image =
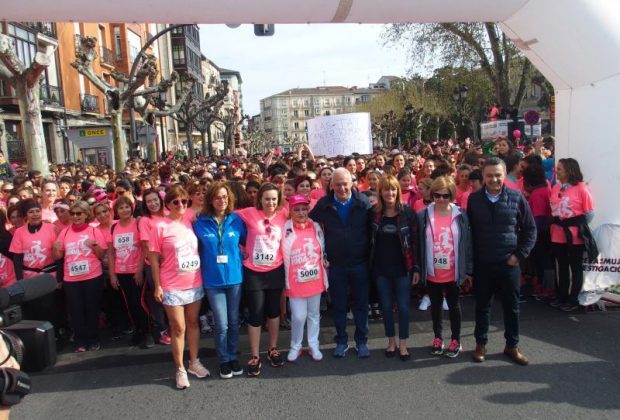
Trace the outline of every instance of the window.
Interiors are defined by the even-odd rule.
[[[173,45],[172,48],[173,65],[185,65],[186,62],[185,57],[185,50],[184,45]]]
[[[310,115],[310,110],[306,109],[305,111],[304,109],[304,116],[309,117]]]
[[[324,106],[330,106],[331,104],[330,98],[325,98],[324,101]]]
[[[294,126],[295,130],[299,130],[299,122],[294,122]]]
[[[294,107],[298,107],[299,105],[299,101],[297,100],[293,100],[292,102],[292,106]]]
[[[319,107],[315,107],[315,115],[320,115],[320,109]]]
[[[294,110],[293,112],[293,116],[295,117],[299,117],[299,112],[298,110]]]
[[[342,101],[341,98],[336,98],[335,100],[335,104],[338,106],[340,106]]]
[[[305,98],[304,101],[304,107],[309,107],[310,105],[310,100],[307,98]]]
[[[9,34],[13,41],[15,48],[16,54],[26,67],[29,67],[34,59],[37,50],[36,43],[36,36],[34,33],[10,24],[8,26]]]
[[[141,49],[142,42],[140,36],[131,31],[127,31],[129,59],[132,63],[136,58]]]
[[[116,57],[118,60],[122,59],[122,43],[121,39],[120,28],[118,27],[114,27],[114,41],[115,45]]]

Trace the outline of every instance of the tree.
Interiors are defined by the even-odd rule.
[[[147,118],[163,116],[170,116],[184,126],[188,143],[188,156],[191,160],[194,156],[193,131],[194,126],[198,122],[200,132],[206,132],[214,121],[217,120],[217,116],[229,89],[227,81],[215,85],[215,93],[211,96],[208,92],[204,98],[197,98],[192,88],[188,89],[186,85],[193,86],[193,78],[189,74],[185,74],[181,83],[186,93],[185,98],[181,103],[177,102],[176,106],[163,111],[151,109],[144,109],[144,117]],[[203,153],[204,151],[204,134],[203,137]],[[211,144],[209,148],[211,153]]]
[[[45,176],[49,175],[49,165],[43,130],[40,103],[40,84],[41,76],[45,68],[51,64],[53,57],[55,46],[47,45],[44,51],[37,52],[32,63],[28,67],[20,60],[15,51],[12,39],[4,34],[0,34],[0,79],[11,83],[15,90],[19,105],[27,163],[32,170],[39,170]]]
[[[467,68],[480,68],[491,83],[494,89],[494,98],[496,102],[506,109],[513,107],[519,108],[525,93],[526,84],[532,67],[530,61],[521,56],[520,52],[495,23],[448,23],[418,24],[410,23],[388,25],[383,32],[382,37],[386,43],[406,43],[410,45],[410,53],[414,59],[420,59],[427,64],[439,62],[445,65],[463,66]],[[517,89],[511,93],[511,79],[515,79],[517,83]],[[514,64],[517,58],[521,65],[519,70]]]
[[[93,70],[92,65],[98,55],[96,49],[96,37],[81,37],[79,45],[76,49],[76,60],[71,64],[79,73],[83,75],[99,90],[105,94],[105,99],[108,103],[111,115],[111,123],[113,131],[113,138],[115,165],[115,171],[122,171],[127,160],[127,154],[128,146],[122,126],[124,110],[129,107],[132,97],[137,106],[143,111],[150,101],[151,95],[158,92],[165,92],[178,80],[177,72],[172,72],[169,79],[162,79],[157,83],[158,70],[157,65],[157,57],[150,54],[143,54],[135,59],[141,60],[136,76],[130,82],[127,76],[117,71],[111,73],[112,78],[121,84],[120,88],[107,82]],[[186,91],[177,100],[177,104],[182,103],[187,96]],[[141,97],[140,101],[136,101],[137,97]],[[148,82],[148,87],[143,86]]]
[[[224,126],[224,152],[228,153],[234,150],[234,137],[235,131],[238,126],[242,125],[245,120],[249,120],[249,115],[244,115],[239,121],[235,122],[235,114],[233,110],[228,110],[225,114],[217,117],[216,120],[221,122]]]

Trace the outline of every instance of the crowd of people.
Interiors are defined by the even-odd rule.
[[[475,295],[475,362],[485,361],[491,303],[495,294],[502,301],[505,330],[505,355],[524,366],[529,360],[519,349],[519,302],[523,291],[566,312],[575,311],[583,280],[581,264],[584,253],[596,256],[596,247],[588,227],[595,206],[576,159],[568,158],[555,162],[553,138],[542,139],[521,148],[502,137],[487,146],[449,140],[404,150],[376,150],[374,154],[331,158],[315,156],[306,144],[296,153],[268,153],[264,156],[180,159],[170,154],[154,164],[132,159],[121,174],[107,168],[68,163],[51,165],[49,178],[15,164],[0,173],[0,283],[3,288],[41,273],[53,273],[59,282],[56,292],[24,304],[25,318],[51,321],[60,340],[71,340],[77,353],[101,349],[100,332],[106,327],[116,340],[129,333],[131,345],[149,349],[156,343],[170,346],[179,390],[189,387],[188,373],[202,379],[211,374],[198,358],[201,331],[208,332],[211,315],[221,379],[241,375],[260,376],[263,365],[260,348],[266,347],[266,359],[273,368],[297,361],[304,351],[304,329],[309,358],[322,361],[319,337],[321,311],[328,302],[336,332],[333,357],[344,358],[349,348],[347,317],[355,322],[354,343],[358,358],[369,358],[368,317],[383,320],[386,339],[385,357],[408,361],[409,320],[413,294],[420,297],[419,310],[430,309],[434,334],[430,353],[456,358],[462,350],[460,295]],[[285,358],[278,347],[279,330],[291,326],[291,342]],[[247,323],[249,349],[238,349],[240,324]],[[444,309],[449,315],[451,337],[444,343],[442,321]],[[239,359],[239,352],[250,353],[245,369]],[[267,346],[261,346],[261,329],[267,329]],[[187,344],[190,361],[182,359]]]

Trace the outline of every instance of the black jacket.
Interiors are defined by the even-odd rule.
[[[467,208],[471,228],[474,256],[474,261],[480,263],[497,263],[506,262],[513,253],[521,261],[529,255],[536,242],[536,225],[527,201],[519,191],[513,190],[504,186],[496,203],[492,203],[488,198],[484,188],[470,195]]]
[[[338,265],[351,265],[363,263],[368,263],[370,246],[371,218],[372,213],[370,203],[367,196],[352,190],[352,202],[349,217],[346,224],[341,220],[334,203],[334,193],[332,192],[321,198],[310,213],[310,217],[316,222],[320,224],[325,234],[325,246],[328,263]]]

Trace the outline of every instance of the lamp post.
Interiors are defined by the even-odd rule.
[[[461,84],[454,88],[453,93],[453,99],[455,103],[457,111],[460,117],[461,121],[461,126],[464,126],[464,120],[465,114],[464,110],[465,106],[465,101],[468,96],[468,88],[465,84]]]

